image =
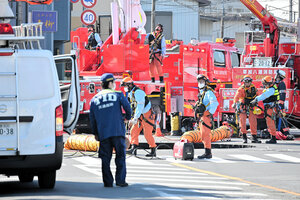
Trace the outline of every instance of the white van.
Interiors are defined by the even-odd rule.
[[[41,31],[41,24],[28,24],[18,27],[11,28],[10,24],[4,23],[0,21],[0,173],[8,176],[17,175],[21,182],[29,182],[33,181],[34,176],[38,176],[38,180],[40,188],[54,188],[56,177],[56,170],[60,169],[62,163],[63,153],[63,131],[71,133],[76,124],[79,114],[79,98],[80,90],[77,70],[74,56],[57,57],[55,62],[52,52],[40,49],[39,40],[43,39]],[[62,83],[58,80],[62,78]]]

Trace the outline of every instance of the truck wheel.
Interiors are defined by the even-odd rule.
[[[32,182],[34,177],[33,175],[29,174],[19,174],[18,176],[21,183]]]
[[[53,189],[55,185],[56,177],[56,172],[55,170],[53,171],[44,172],[38,175],[38,181],[40,188],[47,189]]]

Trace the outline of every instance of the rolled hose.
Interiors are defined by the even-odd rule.
[[[73,150],[86,151],[90,151],[97,152],[100,146],[100,142],[96,140],[94,135],[92,135],[74,134],[69,137],[65,143],[64,148],[68,150]],[[128,149],[130,145],[129,139],[126,137],[125,136],[126,149]]]
[[[213,142],[221,140],[225,138],[229,138],[232,134],[233,132],[231,128],[227,126],[220,126],[220,127],[216,129],[211,131],[211,142]],[[200,143],[202,142],[202,138],[200,132],[200,130],[192,130],[194,131],[189,131],[184,133],[181,138],[182,139],[180,140],[185,139],[190,142],[195,143]]]

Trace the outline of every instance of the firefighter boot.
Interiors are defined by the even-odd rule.
[[[205,148],[205,153],[203,155],[199,156],[198,155],[198,159],[204,159],[204,158],[208,159],[212,158],[212,156],[211,149]]]
[[[163,76],[159,76],[160,82],[160,83],[164,83],[164,77]]]
[[[154,83],[155,83],[155,77],[151,77],[151,82]]]
[[[257,139],[257,135],[252,135],[252,141],[250,142],[255,143],[260,143],[262,142]]]
[[[148,154],[146,154],[146,157],[156,157],[156,148],[150,148],[151,150],[152,151]]]
[[[276,138],[277,137],[272,135],[270,140],[266,141],[267,144],[276,144],[277,143]]]
[[[243,134],[242,137],[243,135],[243,143],[247,143],[247,134]]]
[[[133,143],[130,149],[125,152],[128,154],[132,154],[136,155],[137,153],[137,151],[138,145],[134,144]]]

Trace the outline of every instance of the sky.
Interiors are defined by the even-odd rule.
[[[279,17],[288,20],[289,18],[289,4],[290,0],[258,0],[259,3],[266,8],[272,13],[273,13],[275,17]],[[296,20],[297,22],[298,14],[298,4],[299,0],[292,0],[293,4],[293,11],[297,12],[296,13]],[[294,15],[293,13],[293,17],[294,19]]]

